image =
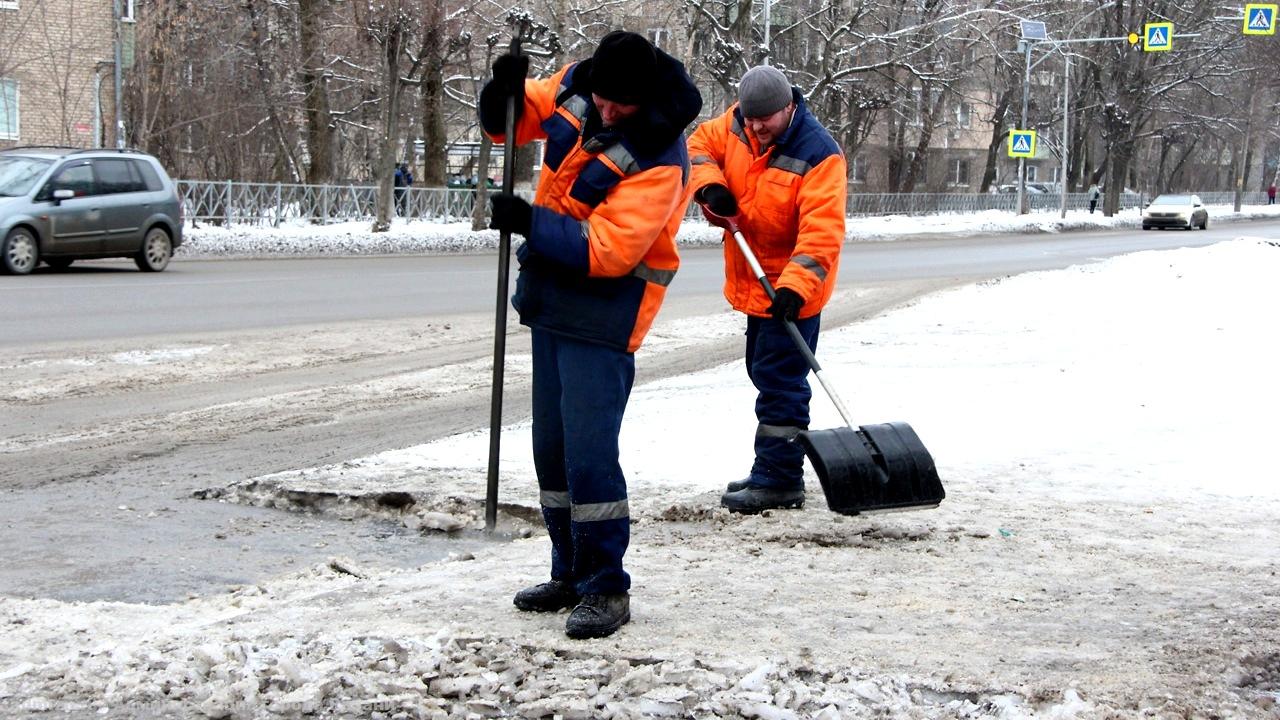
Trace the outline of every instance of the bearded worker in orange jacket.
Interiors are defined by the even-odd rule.
[[[508,54],[498,58],[480,98],[481,125],[497,142],[503,139],[506,99],[514,95],[517,114],[515,143],[546,139],[534,204],[513,195],[494,196],[491,227],[521,234],[527,239],[516,251],[520,266],[513,304],[532,335],[532,436],[543,517],[552,542],[550,581],[519,591],[513,601],[520,610],[550,612],[571,608],[565,632],[573,638],[607,637],[630,619],[629,579],[622,562],[629,540],[629,511],[625,481],[619,462],[618,434],[634,377],[634,354],[650,327],[679,264],[674,237],[687,205],[688,156],[682,132],[701,110],[701,97],[682,64],[635,33],[613,32],[603,38],[591,58],[564,67],[548,78],[527,80],[528,58]]]
[[[801,508],[804,502],[803,450],[792,440],[808,427],[810,392],[807,363],[787,333],[783,321],[793,321],[810,348],[816,350],[821,311],[832,295],[845,234],[846,164],[838,144],[809,112],[800,93],[776,67],[758,65],[743,75],[739,87],[739,102],[722,115],[699,126],[688,141],[692,172],[689,193],[711,212],[708,218],[739,216],[738,223],[777,293],[772,303],[726,230],[724,296],[734,308],[748,315],[745,358],[748,375],[759,392],[755,407],[758,425],[754,441],[755,458],[747,478],[729,483],[720,503],[733,512],[751,513],[774,508]]]

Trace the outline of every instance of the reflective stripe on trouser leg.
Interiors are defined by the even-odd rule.
[[[634,358],[632,354],[563,337],[556,337],[558,368],[560,374],[564,464],[571,505],[574,574],[580,594],[616,594],[629,590],[631,580],[623,568],[623,560],[629,541],[629,517],[625,479],[619,464],[618,436],[634,378]]]
[[[569,494],[565,473],[563,423],[561,416],[561,391],[554,336],[534,328],[532,335],[532,441],[535,469],[539,486],[543,517],[552,545],[551,575],[553,579],[574,582],[573,569],[574,561]]]
[[[803,487],[803,449],[791,439],[810,424],[809,403],[812,393],[807,378],[810,368],[782,323],[768,318],[748,317],[746,362],[749,376],[758,391],[755,409],[759,424],[755,440],[755,458],[751,472],[752,484],[781,489],[798,489]],[[821,318],[817,316],[796,321],[796,325],[811,350],[816,350]]]

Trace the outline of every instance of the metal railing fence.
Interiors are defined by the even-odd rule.
[[[300,221],[321,224],[351,221],[373,221],[376,211],[376,186],[350,185],[307,185],[184,180],[177,182],[187,220],[222,224],[265,224],[276,226],[287,221]],[[1015,212],[1016,194],[942,193],[851,193],[847,198],[847,215],[851,217],[902,215],[961,214],[992,210]],[[463,222],[472,217],[477,192],[470,188],[405,188],[397,192],[396,217],[429,222]],[[1027,196],[1031,211],[1057,211],[1060,207],[1061,195],[1038,193]],[[1210,192],[1199,194],[1205,204],[1233,204],[1234,192]],[[1147,199],[1135,192],[1121,195],[1121,209],[1141,208]],[[1088,209],[1088,193],[1068,193],[1068,209]],[[1266,204],[1265,192],[1244,193],[1244,204]],[[699,211],[691,203],[689,217],[699,217]]]

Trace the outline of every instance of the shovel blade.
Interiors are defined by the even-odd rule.
[[[820,479],[830,510],[840,514],[853,515],[868,512],[934,508],[946,497],[933,460],[913,429],[904,421],[862,426],[856,432],[848,427],[801,432],[797,439],[804,449]]]

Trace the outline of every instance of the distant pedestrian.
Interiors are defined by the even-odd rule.
[[[1094,183],[1089,190],[1089,210],[1091,214],[1093,214],[1099,201],[1101,195],[1101,191],[1098,184]]]
[[[407,164],[405,163],[399,163],[396,169],[393,181],[397,211],[400,216],[406,216],[408,188],[413,184],[413,176]]]
[[[1268,201],[1268,205],[1274,205],[1276,201],[1277,187],[1274,181],[1269,187],[1267,191]]]

